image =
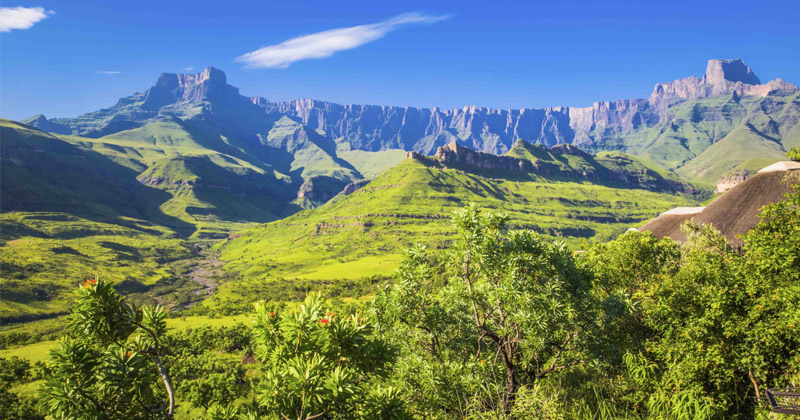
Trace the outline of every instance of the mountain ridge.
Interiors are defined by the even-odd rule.
[[[647,158],[673,170],[678,170],[745,121],[752,115],[762,119],[754,124],[755,132],[774,132],[768,140],[776,140],[784,150],[800,140],[800,103],[798,87],[779,78],[763,84],[752,69],[741,60],[714,60],[710,60],[702,77],[692,76],[665,83],[657,83],[649,97],[596,102],[587,107],[558,106],[541,108],[501,109],[473,106],[451,109],[388,106],[384,105],[345,105],[312,99],[272,102],[262,97],[242,96],[236,87],[229,84],[223,71],[211,67],[194,75],[164,73],[148,90],[120,99],[116,105],[71,119],[48,119],[40,114],[25,122],[50,132],[96,138],[132,129],[166,118],[212,122],[212,131],[228,130],[224,135],[252,153],[269,155],[261,150],[274,124],[282,118],[288,118],[325,138],[337,150],[357,150],[374,152],[397,149],[432,155],[441,147],[453,142],[487,153],[504,154],[520,139],[548,146],[565,143],[578,146],[588,151],[623,151]],[[701,173],[698,179],[711,184],[726,171],[743,162],[736,160],[720,162],[720,167]],[[336,150],[327,150],[330,160],[337,161]]]

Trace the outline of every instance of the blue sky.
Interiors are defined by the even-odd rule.
[[[779,77],[800,84],[800,3],[796,1],[720,1],[704,2],[532,1],[508,2],[464,0],[457,2],[408,1],[398,2],[358,1],[197,1],[24,0],[3,2],[3,7],[34,9],[33,15],[0,18],[0,116],[20,120],[42,112],[49,117],[71,117],[115,104],[118,98],[149,88],[161,72],[196,72],[207,66],[220,67],[243,94],[277,100],[312,98],[337,102],[453,108],[471,105],[505,108],[589,105],[595,101],[648,96],[654,84],[691,75],[702,75],[708,58],[743,58],[763,81]]]

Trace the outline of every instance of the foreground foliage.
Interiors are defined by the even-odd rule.
[[[401,267],[397,286],[378,295],[375,306],[376,316],[381,322],[383,336],[390,336],[403,355],[395,368],[397,380],[405,390],[414,409],[435,416],[433,409],[464,416],[482,412],[515,413],[515,400],[522,387],[531,386],[557,372],[583,362],[582,345],[585,331],[592,326],[593,315],[588,305],[589,275],[579,270],[563,244],[551,244],[537,234],[525,231],[504,234],[505,216],[485,215],[473,206],[456,213],[453,220],[459,236],[443,260],[432,261],[421,246],[410,249]]]
[[[76,303],[71,316],[68,335],[58,343],[58,347],[51,352],[49,366],[51,372],[40,393],[42,410],[56,418],[100,418],[111,419],[156,418],[173,415],[174,397],[168,374],[161,363],[162,353],[159,344],[166,331],[164,319],[165,313],[160,307],[136,308],[127,304],[108,282],[88,280],[77,291]],[[163,382],[164,389],[159,388],[159,382]]]
[[[763,208],[761,223],[744,237],[744,249],[733,249],[713,227],[685,224],[685,245],[633,231],[576,255],[534,232],[506,230],[507,217],[470,206],[453,215],[454,239],[447,250],[431,252],[421,245],[408,249],[392,285],[384,287],[366,308],[334,307],[318,294],[309,293],[301,305],[256,303],[253,327],[208,328],[165,334],[162,310],[130,307],[106,282],[89,282],[79,288],[67,338],[53,352],[47,366],[33,369],[19,360],[2,361],[2,376],[17,385],[38,377],[49,377],[39,394],[39,409],[58,418],[149,418],[170,415],[165,377],[172,378],[183,417],[304,419],[383,418],[481,419],[486,418],[547,419],[616,418],[681,419],[735,419],[768,418],[768,409],[756,401],[767,388],[800,385],[800,215],[800,186],[795,185],[786,200]],[[37,409],[3,386],[0,403],[35,418]]]

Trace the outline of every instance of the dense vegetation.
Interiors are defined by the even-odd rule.
[[[44,365],[33,366],[16,358],[2,360],[3,389],[0,409],[24,419],[47,414],[68,418],[144,418],[165,416],[171,408],[169,390],[175,395],[177,417],[198,418],[531,418],[554,419],[577,418],[765,418],[769,410],[757,402],[767,388],[799,385],[800,371],[800,185],[785,200],[763,208],[761,224],[744,236],[744,248],[735,250],[710,226],[684,225],[688,240],[684,245],[632,231],[612,241],[593,246],[584,253],[571,253],[563,244],[531,231],[508,229],[509,217],[468,206],[453,214],[453,243],[443,251],[419,245],[407,249],[393,283],[382,287],[368,304],[335,305],[313,292],[299,305],[271,302],[256,302],[253,327],[201,328],[166,334],[163,309],[129,305],[105,281],[88,281],[79,287],[67,334]],[[16,393],[39,378],[46,378],[35,403]]]

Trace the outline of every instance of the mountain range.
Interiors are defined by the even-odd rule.
[[[779,159],[786,149],[800,145],[800,104],[798,87],[779,78],[764,84],[742,60],[715,60],[710,60],[702,77],[693,76],[666,83],[658,83],[648,98],[597,102],[588,107],[555,107],[506,110],[468,106],[455,110],[368,105],[343,105],[310,99],[275,102],[259,97],[244,97],[228,83],[223,72],[211,67],[196,75],[163,74],[149,90],[122,99],[113,107],[70,119],[48,119],[40,115],[26,121],[35,127],[55,133],[97,138],[147,125],[155,121],[177,120],[204,133],[224,136],[232,146],[265,159],[270,164],[288,170],[304,163],[306,158],[293,159],[289,156],[299,149],[318,158],[331,161],[328,171],[301,174],[304,181],[318,173],[339,181],[335,187],[358,178],[351,167],[336,156],[337,149],[375,152],[397,149],[431,155],[440,147],[453,142],[484,152],[498,154],[507,153],[519,139],[549,146],[566,143],[578,146],[587,151],[621,151],[647,158],[692,180],[713,184],[719,176],[732,169],[762,167],[765,160],[747,164],[750,159]],[[284,149],[286,156],[263,152],[263,146]],[[272,130],[281,121],[281,129]]]

